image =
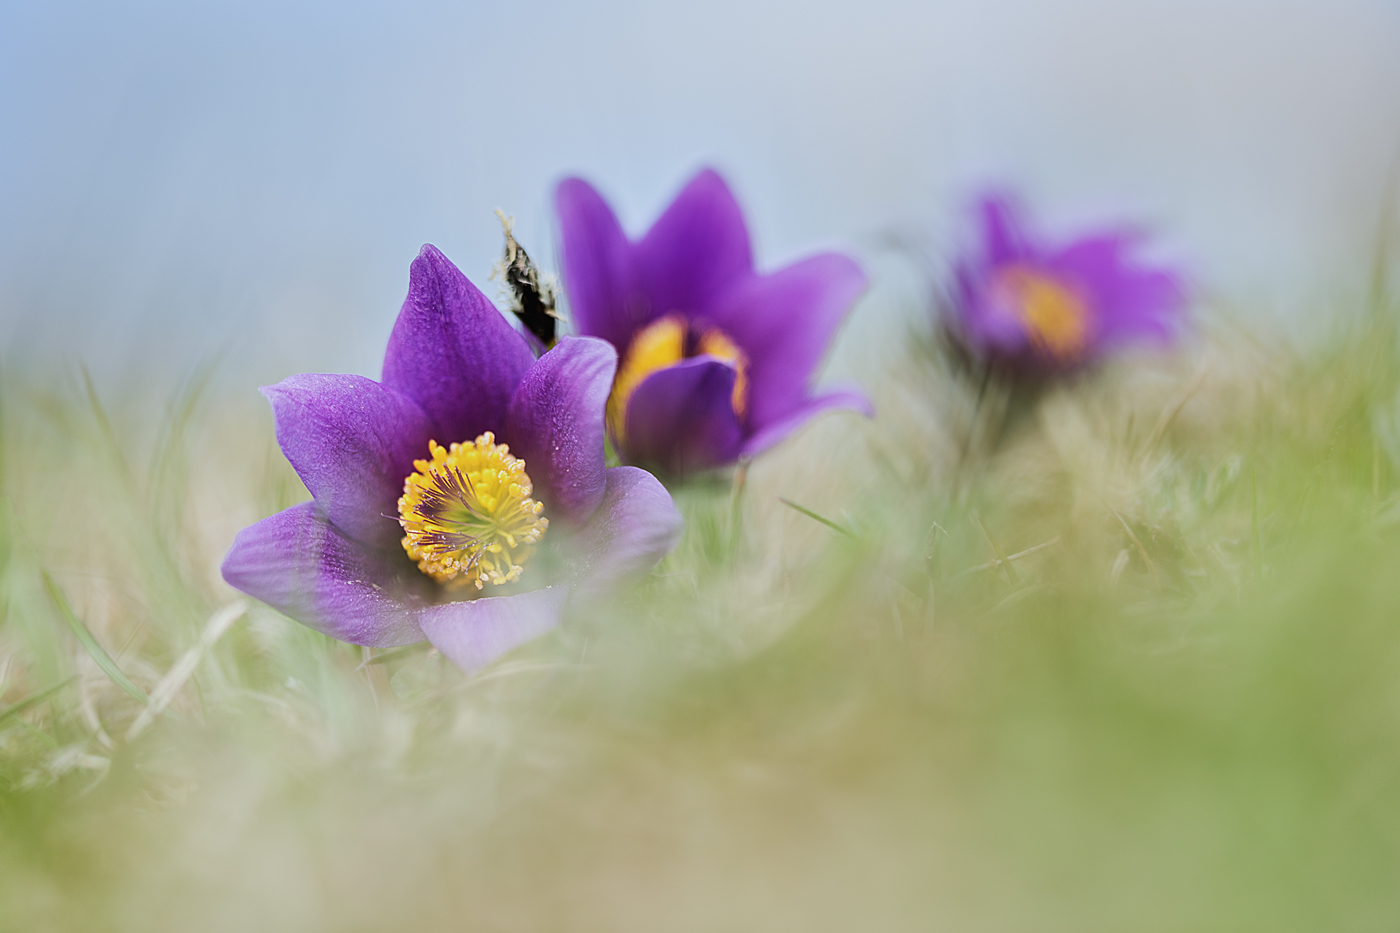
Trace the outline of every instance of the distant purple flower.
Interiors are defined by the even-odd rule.
[[[390,647],[426,639],[466,671],[472,671],[559,624],[571,593],[593,593],[649,571],[677,541],[681,522],[668,493],[653,476],[635,467],[604,468],[604,409],[616,365],[616,353],[604,340],[568,338],[536,360],[526,341],[448,259],[427,245],[411,265],[409,292],[388,342],[381,383],[355,375],[298,375],[263,390],[273,407],[279,444],[313,497],[240,532],[221,568],[227,582],[318,631],[353,644]]]
[[[1109,231],[1077,238],[1061,245],[1046,243],[1029,233],[1011,202],[1003,196],[987,196],[980,203],[981,247],[956,265],[956,284],[947,324],[972,354],[992,364],[1024,374],[1048,374],[1078,368],[1127,343],[1145,340],[1170,341],[1182,323],[1186,301],[1178,274],[1134,263],[1128,255],[1138,237],[1128,231]]]
[[[643,237],[630,242],[604,199],[585,181],[568,178],[555,193],[562,230],[564,282],[578,332],[603,338],[616,348],[621,361],[608,406],[608,430],[626,461],[653,466],[680,476],[760,454],[822,411],[841,407],[871,414],[868,400],[856,390],[841,390],[818,396],[810,394],[815,371],[838,327],[867,283],[864,274],[850,258],[833,252],[816,255],[767,275],[755,272],[748,233],[738,204],[719,174],[706,170],[693,179]]]

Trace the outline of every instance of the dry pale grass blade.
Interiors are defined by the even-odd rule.
[[[1105,508],[1119,524],[1133,545],[1146,567],[1152,575],[1155,581],[1160,584],[1161,578],[1157,567],[1140,539],[1120,512],[1100,496],[1100,500]]]
[[[1004,560],[1008,562],[1019,560],[1055,546],[1061,543],[1063,536],[1058,535],[1042,543],[1006,556]],[[1001,566],[1002,560],[1001,558],[968,568],[960,572],[957,577],[965,576],[996,569]]]
[[[185,652],[156,686],[150,696],[150,702],[141,712],[126,733],[126,740],[131,741],[140,735],[168,705],[195,670],[202,659],[237,620],[246,614],[249,605],[243,600],[238,600],[223,607],[213,614],[204,628],[197,643]]]
[[[1163,411],[1150,434],[1142,446],[1138,461],[1140,466],[1146,462],[1186,406],[1201,389],[1210,373],[1210,368],[1208,363],[1201,366],[1191,381],[1168,408]]]
[[[974,510],[972,516],[981,530],[987,542],[996,556],[994,563],[1002,569],[1006,576],[1008,582],[1014,587],[1020,584],[1019,576],[1009,560],[993,537],[980,512]]]

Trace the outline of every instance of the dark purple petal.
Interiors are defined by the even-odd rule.
[[[678,477],[731,462],[737,458],[743,433],[731,404],[736,372],[732,364],[702,355],[656,371],[639,384],[629,400],[625,416],[625,458],[634,464],[655,466]]]
[[[432,420],[437,442],[443,444],[472,440],[485,431],[500,432],[504,427],[510,398],[534,359],[527,342],[461,272],[434,247],[426,244],[410,268],[410,290],[389,339],[383,367],[383,384],[414,399]]]
[[[379,552],[342,535],[312,503],[302,503],[241,530],[223,563],[222,575],[229,584],[306,625],[341,641],[377,647],[392,647],[422,640],[417,618],[432,594],[431,584],[402,553]]]
[[[426,456],[430,429],[427,417],[413,401],[363,376],[302,374],[261,390],[273,407],[278,443],[326,517],[344,533],[381,548],[393,548],[403,532],[397,522],[397,502],[415,458]]]
[[[650,321],[656,313],[638,285],[634,271],[632,249],[612,211],[595,189],[581,179],[569,178],[558,185],[555,201],[560,220],[563,276],[568,295],[570,316],[577,332],[605,339],[624,352],[636,330]]]
[[[751,245],[741,210],[721,176],[707,169],[692,179],[634,248],[637,274],[651,302],[654,316],[678,312],[688,317],[705,314],[720,295],[753,271]]]
[[[464,671],[470,674],[482,669],[507,652],[554,629],[561,622],[569,592],[566,586],[554,586],[514,595],[485,597],[433,606],[423,611],[420,621],[423,634],[434,646]]]
[[[844,409],[858,412],[872,418],[875,412],[867,397],[859,391],[848,389],[834,391],[805,401],[783,418],[770,423],[747,438],[740,451],[740,456],[747,458],[756,456],[779,442],[806,422],[827,411]]]
[[[786,418],[806,401],[814,371],[829,347],[836,330],[866,286],[866,276],[851,258],[834,253],[816,255],[768,275],[751,277],[721,299],[712,323],[730,335],[748,355],[748,422],[754,431]]]
[[[604,413],[617,363],[617,353],[610,344],[597,338],[566,338],[538,360],[518,386],[509,410],[507,435],[514,454],[525,461],[526,470],[536,487],[536,498],[544,504],[548,517],[558,516],[578,525],[587,520],[602,498],[604,489],[605,449]]]
[[[583,593],[598,593],[643,577],[676,546],[682,530],[682,519],[665,487],[652,474],[634,467],[617,467],[606,470],[606,493],[592,519],[570,542],[573,558],[571,574],[577,588]]]

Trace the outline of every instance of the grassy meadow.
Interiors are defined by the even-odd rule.
[[[1207,315],[1178,352],[1131,356],[1035,398],[979,386],[949,364],[924,326],[862,375],[880,416],[829,415],[740,473],[675,491],[688,523],[681,545],[643,585],[469,679],[426,647],[376,652],[331,641],[230,590],[217,568],[237,529],[307,496],[274,444],[270,415],[256,394],[201,370],[170,392],[99,393],[81,371],[0,375],[0,923],[3,931],[736,930],[1180,931],[1395,930],[1400,913],[1400,307],[1376,298],[1326,313],[1337,325],[1305,348]]]

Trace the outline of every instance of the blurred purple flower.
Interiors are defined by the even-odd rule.
[[[593,594],[648,571],[675,545],[682,521],[663,485],[636,467],[604,468],[604,410],[616,364],[616,353],[604,340],[568,338],[536,360],[526,341],[448,259],[427,245],[411,265],[409,292],[387,344],[381,383],[355,375],[298,374],[263,390],[273,407],[279,444],[313,497],[240,532],[221,568],[227,582],[318,631],[353,644],[390,647],[426,639],[468,672],[558,625],[571,594]]]
[[[1134,263],[1128,255],[1139,236],[1121,230],[1090,234],[1060,245],[1043,242],[1029,232],[1010,199],[991,194],[980,201],[981,248],[957,263],[955,288],[946,324],[974,356],[1021,375],[1046,375],[1075,369],[1095,361],[1125,343],[1144,341],[1171,342],[1182,323],[1187,303],[1179,274]]]
[[[621,361],[608,405],[608,429],[619,452],[629,462],[653,466],[678,476],[752,457],[775,444],[811,418],[828,409],[845,408],[871,414],[870,404],[862,393],[848,389],[815,396],[810,393],[815,371],[838,327],[866,285],[865,275],[850,258],[833,252],[816,255],[767,275],[755,272],[748,233],[738,204],[720,176],[707,169],[691,180],[648,232],[637,241],[628,241],[610,207],[590,184],[574,177],[559,184],[555,199],[562,226],[563,272],[574,324],[580,333],[603,338],[616,348]]]

